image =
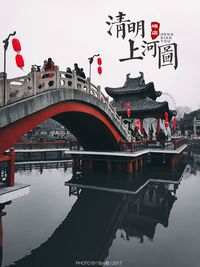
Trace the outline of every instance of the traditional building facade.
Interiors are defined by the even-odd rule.
[[[197,109],[187,114],[185,113],[183,118],[180,121],[180,128],[181,132],[183,135],[188,134],[186,135],[191,135],[191,134],[200,136],[200,122],[199,124],[200,118],[200,109]]]
[[[161,96],[162,92],[160,91],[156,91],[153,82],[145,83],[144,74],[140,71],[140,76],[135,78],[130,78],[130,74],[126,74],[126,80],[124,86],[115,88],[107,87],[105,89],[108,95],[113,98],[112,104],[116,109],[117,113],[123,118],[125,122],[128,122],[131,128],[134,129],[139,121],[141,131],[142,133],[144,129],[147,136],[152,132],[154,139],[159,132],[161,127],[166,135],[171,136],[170,126],[166,127],[165,120],[165,115],[167,115],[169,123],[171,121],[172,117],[176,115],[176,112],[169,109],[168,101],[160,102],[156,101],[157,97]]]

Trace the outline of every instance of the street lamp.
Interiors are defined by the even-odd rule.
[[[5,87],[6,89],[5,83],[6,85],[6,52],[9,45],[9,41],[10,37],[15,35],[16,33],[16,31],[12,32],[14,33],[10,33],[8,37],[4,40],[3,39],[4,47],[4,106],[6,103],[6,91]]]
[[[91,66],[93,62],[95,56],[96,57],[100,56],[100,54],[95,55],[97,54],[93,55],[92,57],[88,58],[89,62],[89,86],[90,88],[91,80]]]

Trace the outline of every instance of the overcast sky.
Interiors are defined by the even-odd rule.
[[[99,84],[103,88],[107,86],[113,87],[117,86],[121,86],[125,83],[126,74],[130,73],[132,77],[138,76],[140,71],[144,72],[145,82],[153,81],[156,89],[173,95],[177,106],[184,105],[190,106],[194,109],[200,107],[199,76],[200,48],[199,50],[200,32],[199,23],[200,5],[198,0],[170,0],[166,1],[154,0],[137,1],[133,0],[125,0],[121,1],[115,0],[75,0],[71,1],[67,0],[36,0],[32,1],[24,0],[2,0],[0,22],[1,27],[0,36],[1,47],[0,52],[1,59],[0,64],[1,71],[3,71],[3,45],[2,41],[14,30],[17,32],[16,37],[20,40],[22,48],[21,54],[23,55],[25,62],[24,72],[17,68],[15,64],[15,54],[10,43],[7,53],[7,72],[9,78],[21,76],[29,72],[32,64],[42,64],[44,59],[52,57],[55,63],[62,71],[69,67],[73,68],[73,65],[76,61],[80,67],[83,67],[87,76],[89,71],[88,57],[96,53],[100,53],[103,62],[102,66],[103,72],[100,77],[97,73],[97,65],[95,60],[92,66],[92,82],[97,85]],[[174,33],[172,42],[177,43],[178,49],[178,66],[176,70],[171,66],[165,66],[158,69],[158,54],[154,59],[150,53],[146,54],[143,60],[130,60],[123,62],[119,62],[120,58],[129,57],[130,53],[129,44],[129,39],[135,40],[135,44],[139,43],[141,38],[138,36],[134,38],[128,31],[125,39],[120,38],[116,39],[116,26],[114,25],[112,29],[112,37],[107,32],[109,28],[105,21],[110,21],[107,15],[112,15],[115,21],[119,11],[124,12],[126,16],[132,22],[145,21],[145,35],[144,39],[148,42],[152,41],[150,34],[150,25],[152,21],[156,21],[160,23],[160,33]]]

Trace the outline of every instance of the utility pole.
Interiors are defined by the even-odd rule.
[[[88,58],[89,62],[89,89],[91,85],[91,66],[93,62],[95,56],[96,57],[101,56],[99,55],[101,54],[96,54],[92,56],[93,57]]]
[[[16,31],[13,31],[15,32],[9,34],[7,38],[4,40],[3,39],[4,47],[4,88],[3,86],[4,90],[4,105],[6,105],[6,75],[7,77],[6,72],[6,52],[8,48],[9,44],[9,41],[10,37],[15,35],[16,33]]]

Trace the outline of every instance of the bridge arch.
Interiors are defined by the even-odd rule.
[[[91,95],[87,95],[81,91],[73,89],[60,89],[43,93],[16,103],[5,107],[0,111],[0,115],[2,119],[0,131],[0,153],[3,153],[6,149],[14,144],[19,138],[42,122],[49,118],[52,118],[62,124],[72,132],[77,138],[84,149],[93,150],[119,150],[119,143],[120,139],[126,139],[126,132],[119,124],[102,101]]]

